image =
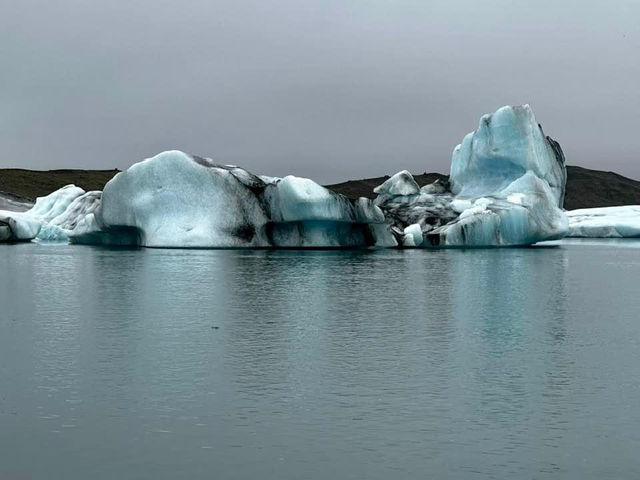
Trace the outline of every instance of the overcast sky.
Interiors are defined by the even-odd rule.
[[[165,149],[180,149],[270,175],[294,174],[328,182],[382,175],[406,168],[414,172],[448,171],[452,149],[468,131],[475,130],[480,116],[506,104],[529,103],[546,132],[562,144],[569,164],[614,171],[640,179],[640,1],[629,1],[351,0],[200,0],[196,1],[0,0],[0,167],[49,168],[123,168]]]

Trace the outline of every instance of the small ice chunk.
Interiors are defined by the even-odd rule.
[[[508,202],[516,204],[521,205],[523,204],[523,200],[526,196],[522,193],[515,193],[507,196],[507,200]]]
[[[68,185],[57,190],[46,196],[37,198],[35,204],[30,210],[22,212],[8,211],[0,211],[0,224],[6,225],[11,232],[9,236],[5,232],[1,237],[8,237],[3,241],[23,241],[30,240],[36,237],[44,225],[46,225],[57,217],[63,215],[72,202],[81,196],[85,194],[84,190],[73,185]]]
[[[420,193],[420,188],[409,171],[404,170],[395,174],[380,185],[374,188],[374,193],[380,195],[401,196],[416,195]]]
[[[447,192],[446,186],[439,179],[431,183],[421,187],[420,192],[424,194],[443,194]]]
[[[404,229],[403,246],[418,246],[422,245],[423,241],[423,237],[422,230],[420,224],[416,224],[409,225],[409,226]]]
[[[459,199],[457,198],[452,201],[450,205],[452,209],[456,212],[461,213],[469,209],[473,206],[473,201],[469,199]]]

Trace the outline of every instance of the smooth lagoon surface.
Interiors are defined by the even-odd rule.
[[[414,479],[418,478],[493,479],[536,478],[588,479],[640,478],[640,241],[568,242],[543,248],[458,250],[286,251],[124,249],[26,244],[0,246],[0,479]]]

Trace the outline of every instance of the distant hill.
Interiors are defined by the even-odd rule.
[[[565,208],[569,210],[584,208],[621,205],[640,204],[640,181],[633,180],[611,172],[592,170],[575,166],[567,166],[567,183],[565,199]],[[374,198],[373,188],[386,180],[389,176],[349,181],[331,185],[327,185],[327,188],[351,198],[363,197]],[[416,182],[421,186],[431,183],[437,179],[447,180],[449,176],[436,173],[425,173],[418,175],[414,175]]]
[[[119,170],[81,170],[67,169],[42,171],[19,169],[0,169],[0,191],[31,199],[46,195],[68,184],[74,184],[82,188],[86,191],[97,190],[102,190],[106,182],[110,180]]]
[[[373,198],[377,195],[372,192],[374,188],[382,183],[391,177],[387,176],[373,178],[349,181],[331,185],[326,185],[327,188],[333,191],[344,195],[352,199],[360,197]],[[449,176],[437,173],[414,174],[414,178],[420,187],[421,186],[432,183],[438,179],[447,181]]]
[[[640,181],[633,180],[615,173],[588,169],[576,166],[567,166],[568,177],[565,198],[565,208],[569,210],[605,206],[628,205],[640,205]]]
[[[592,170],[575,166],[567,166],[568,176],[564,208],[571,209],[634,204],[640,204],[640,181],[633,180],[611,172]],[[86,190],[102,190],[105,185],[119,170],[60,170],[38,171],[19,169],[0,169],[0,192],[9,192],[15,196],[32,199],[46,195],[63,186],[72,183]],[[326,186],[327,188],[351,198],[363,197],[374,198],[373,187],[383,183],[389,176],[349,181]],[[420,186],[431,183],[437,179],[447,180],[449,176],[437,173],[424,173],[413,176]]]

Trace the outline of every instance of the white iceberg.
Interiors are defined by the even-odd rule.
[[[503,107],[493,114],[483,116],[476,131],[467,135],[454,150],[449,181],[438,181],[420,188],[408,171],[398,172],[374,190],[378,195],[375,201],[363,198],[352,201],[321,186],[309,179],[287,176],[283,178],[258,176],[234,165],[218,165],[211,160],[177,151],[169,151],[135,164],[109,181],[102,192],[87,192],[71,184],[39,200],[26,212],[0,210],[0,241],[28,240],[159,247],[329,247],[342,248],[372,246],[487,246],[524,245],[563,237],[569,230],[569,221],[562,210],[566,173],[562,151],[558,143],[545,136],[529,106],[519,107]]]
[[[82,194],[69,203],[63,212],[48,221],[43,223],[35,239],[40,242],[67,242],[70,237],[83,231],[86,217],[93,214],[100,206],[102,191],[91,191]]]
[[[13,233],[9,225],[8,220],[15,212],[23,212],[33,207],[33,202],[27,199],[5,192],[0,192],[0,242],[10,241],[13,237]],[[4,217],[5,221],[2,220]]]
[[[380,185],[374,188],[374,193],[379,195],[400,196],[406,196],[420,194],[420,188],[409,171],[404,170],[395,174]]]
[[[491,196],[506,190],[515,190],[521,193],[539,193],[539,185],[531,181],[534,177],[545,184],[545,192],[555,199],[558,207],[563,207],[566,172],[563,153],[558,143],[545,136],[529,105],[502,107],[492,114],[482,115],[477,130],[466,135],[461,144],[454,149],[449,180],[453,194],[465,197]],[[513,182],[521,180],[528,173],[530,179],[515,186]]]
[[[386,225],[384,215],[370,200],[360,199],[353,203],[345,197],[334,193],[310,180],[291,176],[283,178],[261,178],[235,166],[216,165],[212,160],[176,151],[168,151],[136,164],[107,183],[102,194],[100,207],[84,217],[70,237],[76,243],[133,244],[152,247],[334,247],[391,246],[396,244]]]
[[[5,210],[0,210],[0,226],[4,226],[4,235],[0,229],[0,240],[7,241],[24,241],[34,239],[40,232],[43,226],[53,223],[65,229],[76,215],[73,211],[66,215],[67,210],[74,201],[85,194],[84,190],[73,185],[68,185],[44,197],[39,197],[31,209],[21,212]]]
[[[422,244],[424,239],[422,229],[420,224],[412,224],[404,229],[403,234],[403,245],[410,247],[416,247]]]
[[[608,207],[579,209],[565,212],[569,219],[570,231],[568,237],[612,238],[640,237],[640,205],[628,205],[626,206]]]
[[[408,171],[398,174],[376,189],[380,193],[375,202],[393,222],[396,235],[401,231],[404,239],[404,228],[416,224],[421,227],[425,242],[414,242],[426,246],[495,246],[524,245],[563,237],[568,231],[568,220],[562,210],[566,177],[563,153],[558,143],[545,136],[528,105],[514,107],[506,106],[492,114],[482,116],[477,130],[467,135],[461,144],[454,149],[448,187],[442,184],[427,186],[416,192],[412,186],[414,182]],[[382,188],[393,179],[394,191],[403,193],[394,195],[390,188]]]

